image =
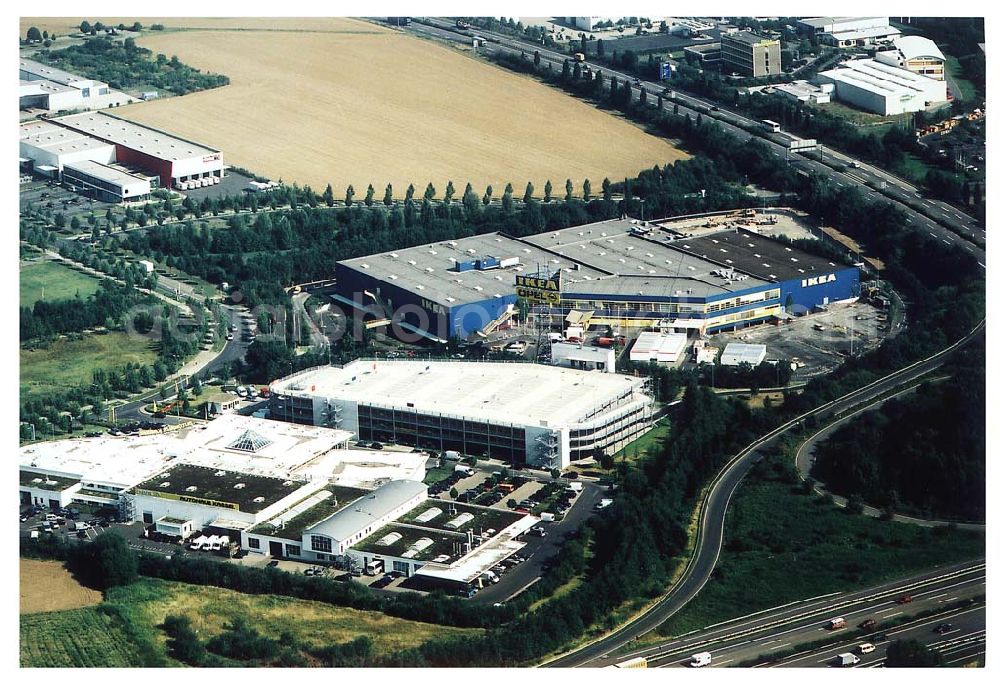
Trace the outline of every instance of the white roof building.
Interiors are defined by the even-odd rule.
[[[933,41],[921,36],[907,36],[896,38],[894,42],[895,50],[882,51],[875,54],[875,60],[887,64],[911,71],[927,77],[939,80],[944,80],[944,66],[946,59],[944,55]]]
[[[646,429],[652,402],[640,378],[527,363],[465,362],[408,360],[357,360],[343,367],[328,366],[310,369],[272,383],[271,417],[318,425],[329,424],[355,432],[361,438],[443,450],[457,450],[474,456],[489,456],[535,466],[566,467],[571,461],[591,456],[596,450],[615,451]]]
[[[737,366],[741,364],[746,363],[754,367],[763,362],[766,354],[766,345],[757,344],[729,343],[724,350],[720,358],[720,364],[728,366]]]
[[[687,343],[687,335],[678,333],[641,332],[636,339],[629,353],[629,359],[634,362],[674,363],[683,356]]]
[[[945,82],[928,77],[872,59],[856,59],[842,62],[837,68],[819,73],[817,79],[820,84],[833,82],[837,99],[857,107],[882,115],[893,115],[902,113],[920,111],[936,103],[947,101],[947,86]]]
[[[609,373],[615,373],[615,348],[584,345],[579,343],[559,342],[552,342],[551,347],[551,364],[571,368],[586,370],[594,369]]]

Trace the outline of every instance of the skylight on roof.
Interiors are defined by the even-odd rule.
[[[231,449],[246,452],[258,452],[272,443],[267,439],[251,429],[247,429],[235,440],[228,446]]]

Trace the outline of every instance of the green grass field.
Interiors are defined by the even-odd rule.
[[[427,471],[423,483],[429,486],[446,479],[453,473],[454,467],[445,466],[439,467],[435,467],[434,464],[439,460],[432,460],[434,459],[428,461]]]
[[[20,663],[22,667],[118,667],[141,666],[145,663],[138,647],[130,639],[120,621],[97,606],[72,610],[24,615],[20,617]]]
[[[79,272],[64,264],[52,261],[36,261],[28,263],[22,261],[20,271],[20,306],[32,306],[37,301],[43,299],[49,301],[72,298],[78,294],[84,299],[98,290],[99,280],[89,275]]]
[[[981,96],[972,82],[963,78],[963,70],[961,65],[956,57],[950,55],[946,55],[945,70],[946,74],[957,86],[961,91],[961,95],[963,99],[981,99]],[[957,92],[952,94],[957,96]]]
[[[316,646],[347,642],[364,635],[373,639],[376,651],[389,652],[417,646],[426,641],[456,634],[479,632],[404,620],[379,613],[332,606],[316,602],[269,595],[248,595],[225,589],[144,578],[131,585],[107,590],[104,605],[71,610],[21,616],[20,660],[23,667],[120,667],[177,664],[166,658],[166,635],[159,628],[167,615],[187,615],[203,641],[223,631],[225,625],[238,616],[245,616],[262,635],[275,638],[286,632],[294,635],[297,641]]]
[[[669,420],[664,420],[649,431],[628,445],[620,452],[615,455],[616,462],[623,458],[629,462],[634,462],[644,458],[661,447],[663,441],[669,434]]]
[[[156,354],[148,342],[133,339],[124,332],[110,332],[103,334],[94,333],[81,335],[72,339],[58,339],[46,347],[33,350],[20,349],[20,378],[21,400],[42,397],[91,380],[95,368],[117,368],[131,361],[149,365],[156,360]]]
[[[983,533],[928,528],[848,514],[813,495],[800,493],[790,484],[771,481],[749,480],[738,489],[728,514],[724,547],[712,578],[698,596],[657,631],[662,636],[675,636],[716,623],[800,599],[839,591],[852,591],[936,566],[984,555],[985,546]]]

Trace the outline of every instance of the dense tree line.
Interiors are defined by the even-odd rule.
[[[20,307],[20,333],[22,342],[43,338],[51,338],[59,334],[88,330],[100,326],[114,328],[121,325],[135,305],[155,303],[155,299],[129,286],[107,279],[101,279],[97,292],[85,298],[79,296],[51,301],[39,300],[31,307],[25,306]]]
[[[85,42],[58,50],[41,50],[34,56],[38,60],[83,76],[105,82],[115,89],[127,89],[139,87],[153,87],[169,91],[178,95],[228,85],[229,77],[219,74],[207,74],[180,62],[176,56],[169,58],[162,54],[155,55],[148,49],[137,46],[133,38],[126,38],[122,43],[105,37],[96,37]]]
[[[923,384],[915,393],[886,402],[882,407],[855,418],[819,446],[814,473],[834,492],[844,495],[859,494],[868,504],[897,511],[982,522],[985,517],[985,355],[981,346],[962,355],[950,368],[952,376],[943,382]]]

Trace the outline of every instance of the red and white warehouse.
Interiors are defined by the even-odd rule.
[[[115,162],[137,167],[159,177],[161,186],[182,189],[189,189],[219,182],[224,174],[225,165],[222,151],[180,138],[162,131],[100,112],[90,112],[49,119],[53,123],[76,131],[115,146]]]

